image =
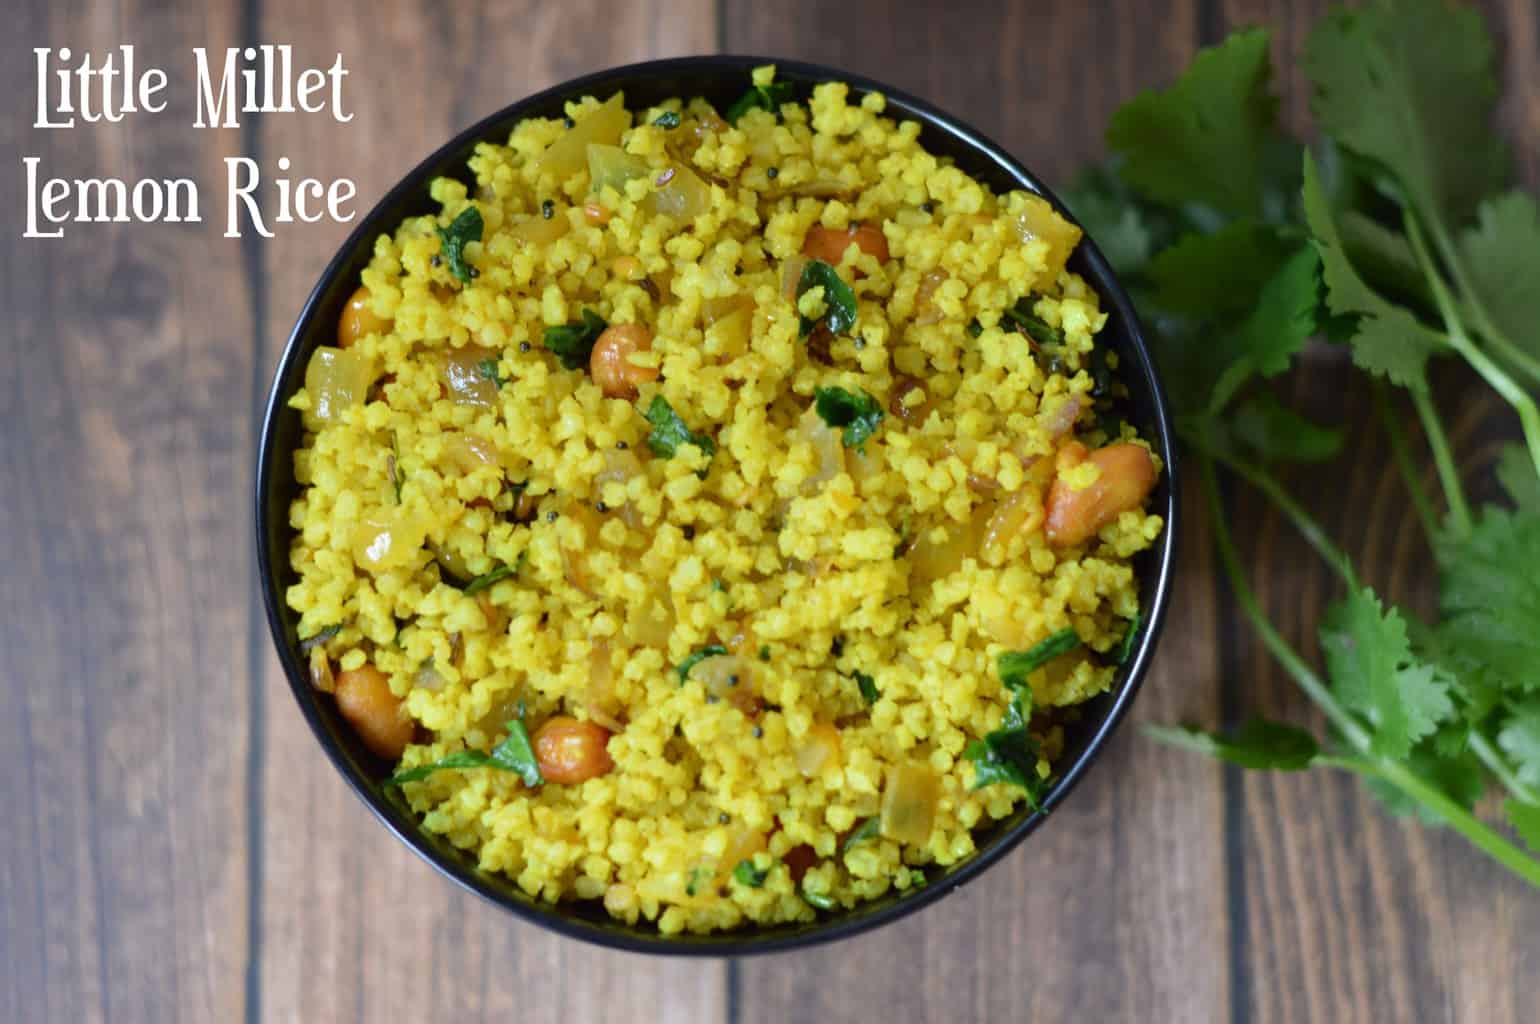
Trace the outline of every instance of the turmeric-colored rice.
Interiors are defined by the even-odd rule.
[[[1111,517],[1084,543],[1055,543],[1044,524],[1055,485],[1067,496],[1098,493],[1099,462],[1065,457],[1066,450],[1144,443],[1114,415],[1103,373],[1117,366],[1094,342],[1105,319],[1089,286],[1064,266],[1080,233],[1029,192],[998,195],[919,145],[919,125],[884,118],[884,98],[827,82],[806,100],[750,109],[730,124],[700,98],[627,113],[617,97],[568,103],[569,120],[526,119],[504,144],[479,144],[470,164],[476,187],[441,178],[431,192],[443,209],[378,238],[362,281],[374,327],[344,351],[327,346],[290,404],[306,416],[290,557],[299,581],[286,592],[306,638],[340,626],[316,644],[324,675],[375,666],[417,728],[396,769],[499,744],[515,720],[532,732],[556,713],[605,725],[611,769],[580,784],[527,786],[516,773],[485,766],[441,770],[401,788],[422,822],[541,900],[599,900],[613,917],[677,934],[798,920],[924,883],[924,871],[971,855],[975,829],[1014,813],[1027,793],[1006,781],[971,789],[977,768],[964,749],[1000,726],[1010,699],[996,660],[1071,628],[1081,645],[1030,673],[1037,778],[1048,779],[1061,738],[1050,713],[1104,691],[1139,604],[1130,557],[1152,544],[1164,525],[1139,504]],[[545,346],[546,329],[580,321],[585,308],[611,324],[646,324],[656,340],[632,359],[643,379],[635,399],[605,396],[583,366],[567,370]],[[859,299],[853,328],[804,332],[831,312],[829,288],[799,288],[809,230],[857,226],[880,228],[886,260],[850,244],[836,268]],[[816,389],[870,395],[884,416],[856,447],[815,411]],[[648,411],[657,395],[716,452],[686,442],[666,458],[650,449]],[[472,205],[485,223],[458,276],[440,232]],[[1004,312],[1030,309],[1039,337]]]

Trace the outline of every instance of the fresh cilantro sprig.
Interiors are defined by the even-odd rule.
[[[1156,727],[1150,733],[1166,742],[1258,770],[1333,768],[1359,773],[1388,808],[1450,827],[1518,875],[1540,888],[1540,842],[1540,413],[1533,390],[1540,380],[1540,209],[1531,196],[1509,189],[1506,147],[1491,129],[1497,91],[1492,42],[1475,11],[1434,0],[1373,0],[1326,14],[1310,34],[1304,59],[1321,139],[1308,149],[1278,126],[1266,30],[1247,30],[1202,53],[1173,87],[1141,94],[1114,114],[1107,136],[1113,160],[1078,177],[1068,201],[1134,293],[1172,393],[1179,436],[1195,456],[1219,556],[1239,606],[1271,653],[1331,723],[1329,741],[1289,724],[1254,720],[1229,733]],[[1343,432],[1288,407],[1266,381],[1289,370],[1311,338],[1347,346],[1355,365],[1374,377],[1382,423],[1439,567],[1438,618],[1427,624],[1359,579],[1350,556],[1288,491],[1276,467],[1332,461],[1343,448]],[[1343,591],[1319,623],[1320,672],[1264,615],[1234,544],[1219,479],[1223,467],[1274,503],[1338,577]],[[1497,468],[1508,503],[1474,508],[1429,384],[1437,360],[1467,362],[1518,414],[1525,444],[1507,448]],[[1447,512],[1425,491],[1402,424],[1385,394],[1389,385],[1405,389],[1427,440]],[[1476,801],[1493,785],[1506,790],[1505,818],[1520,844],[1471,813]],[[996,777],[1011,760],[982,740],[973,750]],[[1013,726],[1031,706],[1006,716]]]

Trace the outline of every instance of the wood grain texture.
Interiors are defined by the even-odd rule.
[[[0,799],[8,812],[0,840],[0,1018],[7,1021],[203,1021],[238,1019],[242,1008],[247,869],[245,785],[248,609],[253,566],[247,515],[254,428],[249,416],[252,345],[239,266],[205,259],[221,231],[207,202],[218,195],[229,135],[190,133],[191,92],[183,88],[163,115],[77,130],[34,129],[33,45],[47,40],[79,53],[137,40],[143,57],[185,73],[191,45],[230,41],[233,11],[126,2],[90,14],[39,1],[7,6],[0,72],[8,103],[0,176],[7,214],[0,264],[0,552]],[[44,176],[187,176],[204,190],[205,223],[183,225],[96,224],[67,227],[63,239],[23,241],[23,155],[39,156]]]
[[[1230,1001],[1221,771],[1214,765],[1159,748],[1125,726],[1080,787],[1040,832],[976,883],[923,914],[828,952],[813,950],[738,965],[733,1008],[741,1021],[826,1020],[1210,1020],[1227,1013]],[[1051,183],[1064,181],[1083,162],[1101,154],[1105,118],[1123,97],[1174,76],[1190,56],[1197,37],[1196,8],[1182,3],[1151,11],[1129,5],[970,4],[910,8],[898,19],[881,3],[846,4],[841,19],[817,18],[812,4],[768,6],[734,1],[727,6],[727,49],[840,64],[924,96],[994,137]],[[1188,500],[1180,581],[1160,659],[1137,703],[1133,721],[1206,720],[1215,725],[1220,648],[1212,563],[1198,502]]]
[[[275,1021],[504,1019],[531,1022],[583,1020],[707,1021],[718,1017],[725,1000],[723,965],[625,957],[557,937],[458,890],[380,827],[326,759],[294,705],[276,661],[263,660],[265,730],[260,963],[260,1019]],[[527,94],[588,71],[647,58],[710,50],[714,36],[713,10],[706,2],[611,5],[600,0],[472,6],[384,4],[348,11],[303,0],[264,0],[261,37],[293,39],[298,60],[326,65],[339,50],[348,64],[355,119],[343,127],[319,118],[267,118],[258,142],[268,162],[283,154],[313,174],[355,177],[363,212],[409,169],[458,130]],[[328,224],[287,231],[262,249],[269,342],[261,353],[266,367],[276,364],[281,339],[328,260],[347,234],[347,226]]]
[[[1267,1022],[1396,1020],[1513,1022],[1533,1020],[1540,979],[1531,938],[1540,931],[1540,904],[1524,886],[1454,835],[1390,817],[1357,779],[1322,773],[1267,775],[1232,771],[1243,794],[1235,828],[1240,849],[1236,919],[1248,925],[1237,935],[1236,1009],[1241,1018]],[[1436,567],[1374,414],[1368,382],[1337,353],[1316,350],[1284,385],[1304,410],[1347,431],[1346,455],[1331,472],[1300,471],[1287,479],[1294,493],[1356,562],[1361,577],[1385,596],[1431,614],[1436,584]],[[1342,586],[1271,507],[1239,485],[1231,490],[1231,520],[1264,606],[1287,640],[1313,657],[1321,614]],[[1296,66],[1311,24],[1329,5],[1268,0],[1225,0],[1215,13],[1206,42],[1246,23],[1272,25],[1284,118],[1295,131],[1309,128],[1309,85]],[[1517,423],[1473,374],[1442,363],[1435,373],[1437,394],[1462,466],[1477,466],[1494,455],[1495,439],[1517,436]],[[1306,722],[1323,735],[1325,723],[1238,620],[1235,649],[1227,667],[1239,711]],[[1534,168],[1534,132],[1524,133],[1522,119],[1534,116],[1534,11],[1524,5],[1488,5],[1489,24],[1508,44],[1502,124],[1521,144],[1516,165]],[[1409,404],[1398,401],[1399,415],[1415,424]],[[1424,484],[1438,491],[1430,472]]]

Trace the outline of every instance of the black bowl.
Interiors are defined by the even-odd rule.
[[[722,109],[745,90],[752,67],[775,62],[778,81],[794,82],[802,92],[825,80],[847,81],[855,97],[875,89],[887,96],[887,115],[921,123],[921,141],[931,152],[952,158],[960,168],[997,191],[1025,188],[1064,208],[1031,173],[984,136],[928,104],[876,82],[815,65],[745,56],[711,56],[662,60],[606,70],[559,85],[506,108],[461,133],[418,165],[363,219],[323,274],[299,316],[278,366],[263,426],[257,474],[257,541],[261,586],[271,630],[294,697],[327,754],[382,824],[451,880],[525,919],[573,937],[628,951],[716,956],[781,951],[854,935],[936,902],[996,863],[1050,815],[1023,811],[976,834],[978,853],[947,870],[932,869],[926,886],[901,897],[894,894],[846,912],[822,914],[816,923],[748,929],[702,937],[663,937],[651,928],[613,922],[596,903],[546,904],[523,895],[507,878],[479,870],[472,857],[422,829],[397,796],[380,784],[390,768],[365,749],[330,701],[314,691],[296,644],[297,616],[284,604],[283,593],[295,579],[289,564],[288,506],[297,493],[290,456],[302,438],[301,418],[284,403],[301,385],[308,358],[316,346],[330,342],[343,304],[357,283],[378,234],[393,230],[404,217],[434,212],[427,185],[435,176],[467,177],[466,161],[478,140],[505,140],[515,123],[529,116],[561,117],[563,101],[587,94],[603,99],[622,89],[633,109],[674,96],[703,96]],[[1122,377],[1131,394],[1126,413],[1167,466],[1152,505],[1168,522],[1160,540],[1136,562],[1143,616],[1133,652],[1110,690],[1082,707],[1077,721],[1067,725],[1059,776],[1043,803],[1049,811],[1066,798],[1126,712],[1153,657],[1169,597],[1176,535],[1176,468],[1165,398],[1130,301],[1093,241],[1084,240],[1070,263],[1098,292],[1110,319],[1100,338],[1120,354]]]

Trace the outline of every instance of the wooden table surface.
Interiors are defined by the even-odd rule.
[[[1540,997],[1540,899],[1450,836],[1388,818],[1354,781],[1332,775],[1254,776],[1161,748],[1126,727],[1052,823],[981,880],[924,913],[841,945],[752,960],[688,962],[620,955],[554,937],[459,892],[380,828],[323,756],[286,691],[259,608],[250,523],[257,417],[287,328],[346,227],[289,225],[273,241],[223,239],[224,157],[290,158],[296,173],[356,179],[363,209],[453,131],[531,91],[599,67],[664,55],[728,50],[815,59],[892,82],[972,121],[1054,183],[1100,152],[1107,114],[1139,88],[1168,82],[1199,47],[1246,23],[1272,24],[1279,56],[1294,56],[1319,5],[1246,0],[1062,3],[911,3],[714,0],[399,4],[264,0],[84,3],[8,3],[0,76],[10,100],[0,172],[7,219],[0,260],[0,700],[0,1021],[745,1021],[1421,1021],[1534,1022]],[[1235,722],[1252,710],[1314,720],[1230,609],[1197,502],[1187,502],[1180,579],[1157,665],[1136,706],[1135,721]],[[1404,493],[1369,422],[1358,378],[1327,360],[1289,381],[1326,418],[1348,425],[1353,453],[1343,472],[1300,476],[1298,488],[1392,595],[1424,594],[1432,568]],[[306,65],[346,60],[348,126],[315,116],[269,115],[228,130],[192,130],[192,47],[289,42]],[[36,154],[55,175],[195,176],[208,206],[202,225],[79,225],[58,242],[21,241],[21,158]],[[34,45],[101,51],[127,41],[173,76],[167,114],[66,132],[32,129]],[[1306,643],[1332,584],[1276,516],[1236,488],[1232,516],[1271,610],[1292,640]],[[1540,178],[1540,41],[1531,4],[1486,4],[1506,54],[1504,118],[1528,184]],[[1512,425],[1457,378],[1439,392],[1463,450],[1477,456]],[[1303,125],[1308,98],[1292,69],[1279,82],[1287,118]]]

